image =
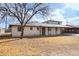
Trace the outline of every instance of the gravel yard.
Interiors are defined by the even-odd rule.
[[[25,38],[21,39],[15,38],[11,38],[9,39],[13,41],[5,41],[6,40],[8,39],[3,39],[4,41],[2,42],[1,40],[0,47],[0,55],[4,56],[8,56],[6,55],[11,56],[79,56],[79,37],[77,36],[58,36],[54,37],[46,37],[32,38]]]

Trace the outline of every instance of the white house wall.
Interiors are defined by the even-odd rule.
[[[2,28],[1,33],[5,33],[5,29],[3,29]]]
[[[36,36],[40,35],[40,30],[41,29],[37,30],[37,27],[32,27],[32,30],[30,30],[30,27],[25,27],[24,32],[24,36]],[[17,37],[21,36],[21,31],[18,31],[18,27],[14,27],[16,26],[12,27],[12,37]]]
[[[48,28],[45,28],[45,35],[49,35],[48,32]]]
[[[41,29],[37,30],[37,27],[32,27],[32,30],[30,30],[30,27],[25,27],[24,32],[24,36],[36,36],[40,35],[40,30]]]
[[[32,27],[32,30],[30,30],[30,27],[25,27],[24,32],[24,36],[39,36],[41,34],[42,30],[42,27],[41,29],[41,33],[40,31],[40,27],[38,31],[37,28],[38,27]],[[47,26],[45,29],[45,35],[57,35],[61,34],[61,28],[58,28],[57,32],[56,29],[57,28],[51,28],[51,32],[50,30],[49,32]],[[21,31],[18,31],[18,27],[16,26],[12,26],[12,37],[20,37],[21,33]]]
[[[21,32],[17,30],[19,29],[17,29],[18,27],[13,26],[12,29],[12,37],[19,37],[21,34]]]
[[[0,30],[0,34],[1,34],[5,33],[5,29],[1,28]]]
[[[52,28],[51,31],[48,32],[50,36],[51,35],[55,35],[56,33],[55,34],[56,30],[55,28]]]
[[[61,34],[61,28],[57,28],[57,30],[56,32],[56,28],[51,28],[51,31],[48,31],[48,28],[46,28],[46,35],[57,35]]]
[[[58,28],[57,33],[58,35],[62,33],[61,32],[62,28]]]

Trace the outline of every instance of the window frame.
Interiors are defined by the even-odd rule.
[[[39,27],[37,27],[37,30],[39,30]]]
[[[21,27],[19,25],[18,30],[19,31],[21,31]]]
[[[56,31],[58,31],[58,28],[56,28]]]
[[[30,30],[33,30],[33,27],[30,27]]]
[[[48,31],[51,31],[51,29],[52,28],[48,27]]]

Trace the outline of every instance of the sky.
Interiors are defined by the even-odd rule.
[[[63,25],[68,24],[75,25],[79,25],[79,4],[77,3],[52,3],[54,4],[50,4],[50,8],[54,10],[51,12],[51,15],[55,15],[51,17],[53,18],[51,19],[54,19],[59,21],[63,21]]]
[[[65,24],[70,25],[79,25],[79,4],[77,3],[53,3],[49,4],[50,11],[50,15],[45,19],[40,20],[39,16],[37,19],[35,17],[34,20],[42,22],[43,21],[48,20],[52,19],[50,20],[62,21],[62,25],[67,25]]]
[[[62,21],[62,25],[67,25],[65,24],[74,25],[79,25],[79,4],[77,3],[50,3],[52,4],[48,4],[48,5],[50,9],[50,13],[49,11],[50,15],[48,16],[46,16],[48,17],[44,19],[42,18],[40,17],[42,16],[37,16],[33,17],[33,19],[31,20],[42,22],[42,21],[51,20]],[[1,27],[5,27],[5,23],[1,23],[0,26]],[[12,23],[13,22],[9,21],[8,24]]]

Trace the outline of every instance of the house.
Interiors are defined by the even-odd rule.
[[[27,36],[40,36],[45,35],[43,36],[56,35],[60,35],[62,32],[63,28],[67,27],[68,26],[60,25],[52,25],[54,24],[50,25],[52,24],[42,23],[30,23],[26,24],[26,25],[24,29],[24,34],[22,35]],[[21,33],[21,29],[20,24],[11,24],[10,27],[11,29],[12,37],[20,37]]]
[[[79,26],[75,25],[65,25],[69,27],[65,28],[66,29],[62,32],[67,33],[79,33]]]
[[[0,28],[0,35],[5,33],[5,29],[4,28]]]

